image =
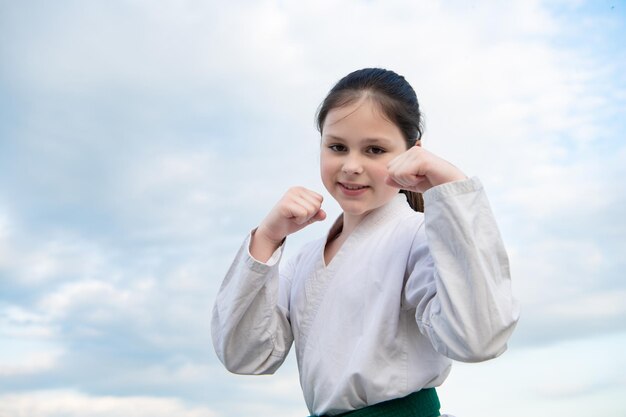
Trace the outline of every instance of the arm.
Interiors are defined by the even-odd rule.
[[[506,343],[513,331],[519,316],[519,308],[512,296],[508,258],[486,196],[479,181],[474,179],[448,183],[431,189],[424,194],[425,204],[425,227],[418,232],[412,250],[410,262],[411,273],[405,288],[405,303],[416,308],[416,319],[421,332],[428,337],[436,350],[444,355],[456,360],[471,362],[486,360],[497,356],[506,350]]]
[[[289,320],[289,299],[292,270],[292,264],[288,264],[285,272],[279,276],[278,262],[282,253],[282,246],[286,236],[326,217],[326,213],[321,208],[322,196],[302,187],[293,187],[285,194],[241,247],[219,290],[213,311],[212,324],[212,339],[217,355],[228,370],[235,373],[250,374],[273,373],[283,362],[294,339]]]
[[[289,320],[288,298],[290,283],[288,275],[279,276],[278,265],[283,247],[278,248],[265,263],[259,262],[251,256],[248,249],[254,231],[239,250],[219,290],[214,307],[211,327],[213,344],[218,357],[230,372],[244,374],[266,374],[275,372],[285,359],[293,341]]]

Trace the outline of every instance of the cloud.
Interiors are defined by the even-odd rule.
[[[404,74],[416,89],[427,119],[425,145],[484,181],[511,255],[515,291],[522,301],[522,318],[511,347],[527,352],[557,343],[604,337],[624,330],[623,238],[626,224],[621,220],[626,194],[623,184],[626,150],[623,142],[626,89],[618,19],[606,13],[588,13],[588,3],[521,1],[498,5],[486,2],[323,2],[117,2],[90,4],[31,2],[1,6],[0,31],[10,41],[0,44],[0,138],[0,184],[0,359],[4,391],[0,414],[17,415],[25,411],[4,404],[37,404],[30,415],[62,413],[45,405],[58,394],[67,416],[108,407],[111,414],[133,415],[136,403],[182,415],[238,415],[265,410],[268,415],[304,414],[295,368],[270,380],[229,376],[215,360],[210,344],[208,323],[214,295],[237,246],[289,186],[299,183],[322,193],[331,218],[339,213],[318,179],[318,136],[312,120],[316,107],[337,78],[362,66],[385,66]],[[329,219],[288,239],[287,257],[304,242],[325,233]],[[591,387],[560,382],[540,386],[541,395],[567,397]],[[533,362],[531,353],[512,358],[518,365]],[[69,383],[82,391],[28,391],[44,388],[64,389]],[[255,399],[244,405],[232,392]],[[512,365],[504,371],[514,376],[521,368]],[[185,400],[212,407],[196,409]]]
[[[0,378],[9,378],[19,376],[35,375],[51,371],[55,369],[58,363],[58,359],[62,352],[60,348],[54,344],[37,342],[37,340],[26,340],[18,338],[12,339],[2,335],[6,345],[0,352]]]
[[[40,391],[16,394],[8,394],[0,395],[0,416],[29,417],[46,417],[50,416],[79,417],[129,417],[160,416],[203,417],[214,417],[219,416],[207,407],[188,405],[177,399],[134,396],[125,397],[105,396],[91,396],[68,390],[52,390],[50,391]]]
[[[476,385],[482,390],[486,383],[491,385],[489,407],[495,410],[506,410],[507,415],[513,417],[533,415],[582,415],[600,412],[618,415],[626,410],[620,395],[626,385],[623,374],[624,364],[620,345],[624,343],[626,333],[622,332],[591,338],[557,342],[548,346],[537,346],[507,352],[497,360],[476,364],[454,363],[450,377],[438,391],[442,402],[442,411],[456,415],[475,416],[485,415],[485,395],[479,391],[474,391],[469,387]]]
[[[0,322],[2,325],[2,335],[10,338],[37,339],[45,340],[51,338],[56,333],[54,328],[50,324],[50,319],[45,315],[37,313],[17,305],[6,305],[6,303],[0,311]]]
[[[3,269],[5,264],[8,263],[10,257],[9,252],[9,247],[8,243],[11,232],[11,226],[7,215],[1,211],[3,207],[0,204],[0,272]]]

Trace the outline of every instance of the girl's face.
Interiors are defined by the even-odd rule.
[[[333,109],[327,113],[322,130],[321,157],[321,175],[324,186],[343,209],[345,221],[348,217],[358,222],[369,212],[387,203],[398,193],[398,189],[385,184],[388,162],[408,149],[406,142],[400,130],[395,124],[384,118],[377,106],[371,99],[363,99],[343,107]]]

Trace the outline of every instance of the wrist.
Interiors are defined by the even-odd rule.
[[[264,234],[260,226],[256,229],[252,231],[249,247],[249,254],[257,261],[265,263],[271,258],[273,253],[281,246],[284,239],[279,242]]]
[[[443,175],[436,177],[434,181],[430,181],[433,186],[437,186],[452,182],[461,181],[468,179],[467,175],[454,165],[450,164],[451,169]]]
[[[287,236],[280,237],[274,236],[265,228],[262,223],[255,231],[253,235],[255,238],[265,243],[274,247],[275,249],[281,246]]]

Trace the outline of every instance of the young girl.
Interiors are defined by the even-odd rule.
[[[450,371],[451,359],[468,362],[483,361],[501,355],[518,319],[518,307],[511,294],[508,259],[485,194],[478,179],[468,179],[459,169],[421,147],[422,121],[416,94],[402,76],[384,69],[363,69],[347,75],[334,86],[318,110],[318,128],[321,134],[321,178],[326,189],[344,211],[324,237],[307,245],[278,271],[285,238],[312,223],[326,219],[320,194],[302,187],[291,188],[245,240],[221,286],[213,311],[212,336],[216,353],[229,371],[244,374],[272,374],[283,362],[294,340],[301,382],[308,410],[314,415],[387,416],[439,417],[439,403],[434,387],[441,385]]]

